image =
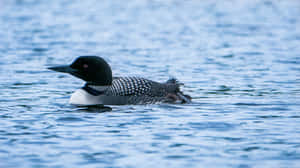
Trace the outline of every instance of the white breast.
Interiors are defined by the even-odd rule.
[[[72,94],[70,99],[69,102],[70,104],[77,105],[92,105],[103,104],[99,97],[100,96],[94,96],[88,93],[84,90],[83,89],[79,89],[77,90]]]

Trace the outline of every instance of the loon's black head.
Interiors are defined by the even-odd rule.
[[[106,61],[102,58],[97,56],[80,56],[70,65],[69,65],[50,67],[47,69],[53,70],[59,72],[68,73],[77,77],[87,82],[88,84],[99,85],[103,86],[104,85],[111,85],[112,83],[112,72],[110,67]]]

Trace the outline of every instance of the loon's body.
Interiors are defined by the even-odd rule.
[[[112,77],[110,66],[101,57],[93,56],[82,56],[77,59],[69,66],[50,67],[49,69],[61,72],[67,72],[86,81],[86,85],[73,93],[70,99],[70,103],[76,105],[99,105],[97,104],[109,105],[141,104],[149,104],[161,102],[178,102],[183,103],[190,102],[191,97],[182,93],[179,88],[180,84],[175,79],[171,79],[164,83],[157,82],[143,78],[137,77]]]

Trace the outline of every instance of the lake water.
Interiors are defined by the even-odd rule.
[[[296,0],[275,1],[261,0],[230,0],[226,1],[210,0],[199,1],[195,0],[127,0],[102,1],[92,0],[53,0],[49,1],[27,0],[0,0],[0,168],[96,168],[100,167],[119,168],[150,168],[154,167],[191,168],[207,167],[212,168],[228,167],[239,168],[297,168],[300,164],[300,2]],[[84,82],[69,75],[52,72],[46,69],[49,66],[71,63],[79,55],[98,55],[106,59],[112,67],[114,76],[139,76],[158,81],[165,81],[171,77],[175,77],[185,84],[183,91],[193,97],[193,103],[180,105],[166,104],[127,106],[113,106],[107,110],[74,107],[68,104],[70,93],[83,86]]]

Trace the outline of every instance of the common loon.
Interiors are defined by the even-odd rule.
[[[50,67],[48,69],[59,72],[68,73],[85,81],[86,83],[84,86],[73,93],[70,99],[70,104],[79,105],[115,105],[138,104],[149,104],[161,102],[172,103],[178,102],[181,103],[187,103],[191,102],[191,97],[182,93],[179,88],[181,84],[175,79],[169,79],[166,83],[161,83],[139,77],[113,77],[111,69],[108,63],[103,58],[96,56],[80,56],[70,65]]]

